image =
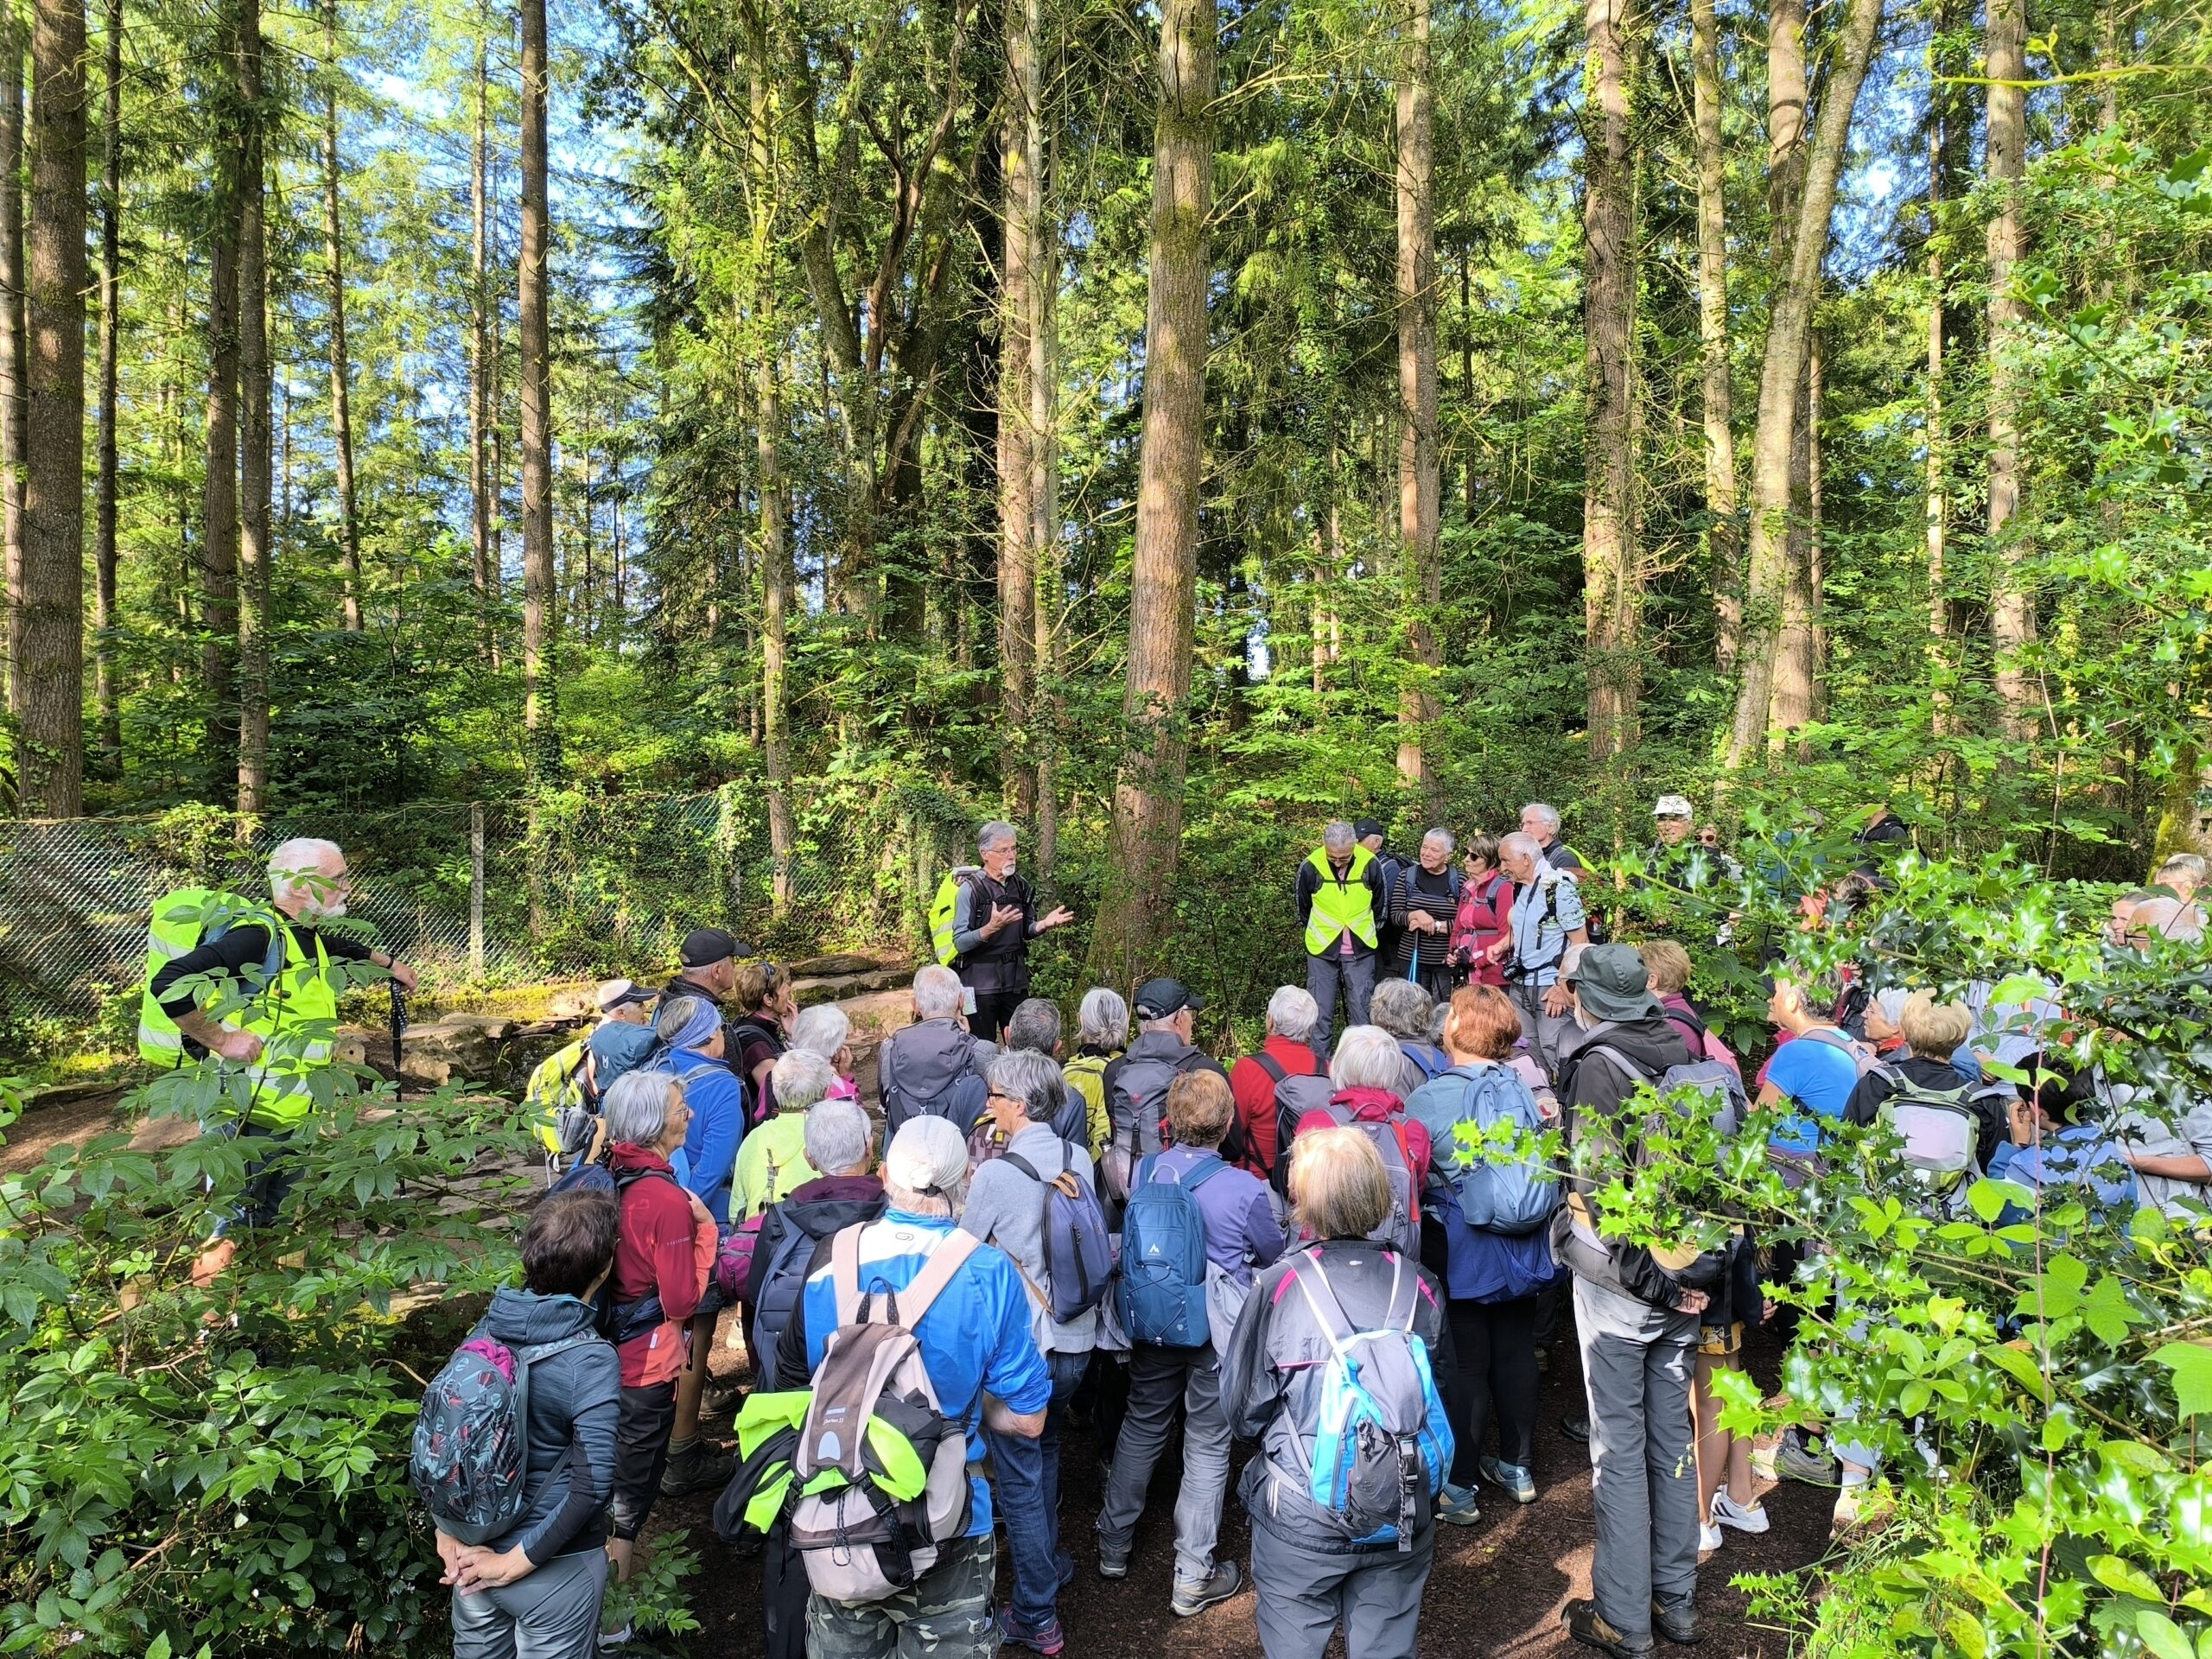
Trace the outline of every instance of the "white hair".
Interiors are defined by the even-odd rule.
[[[868,1160],[874,1142],[872,1123],[864,1109],[855,1101],[833,1099],[821,1101],[808,1110],[804,1129],[804,1148],[807,1162],[818,1174],[828,1175],[861,1167]]]
[[[1283,986],[1273,993],[1267,1007],[1267,1020],[1269,1031],[1294,1040],[1306,1040],[1320,1016],[1317,1001],[1305,989],[1294,986]]]
[[[1085,992],[1078,1008],[1079,1039],[1081,1043],[1103,1048],[1118,1048],[1125,1046],[1128,1037],[1129,1011],[1126,1000],[1118,993],[1108,988],[1096,987]]]
[[[977,842],[979,854],[1016,839],[1019,831],[1013,823],[1001,820],[994,820],[983,823],[978,832]]]
[[[1886,1021],[1893,1027],[1900,1027],[1902,1011],[1911,993],[1908,988],[1902,986],[1890,986],[1874,993],[1871,1001],[1880,1011]]]
[[[1426,846],[1431,842],[1440,842],[1447,854],[1455,849],[1456,843],[1453,836],[1448,830],[1440,827],[1429,829],[1422,837],[1422,844]]]
[[[1522,815],[1524,818],[1534,814],[1539,822],[1555,833],[1560,826],[1561,819],[1558,810],[1547,803],[1531,801],[1522,809]]]
[[[846,1045],[851,1033],[851,1020],[836,1002],[817,1003],[801,1011],[794,1020],[790,1033],[790,1046],[795,1050],[806,1050],[831,1061]]]
[[[603,1108],[607,1143],[651,1146],[658,1141],[665,1129],[668,1116],[683,1095],[681,1082],[667,1073],[634,1070],[616,1079],[608,1086]]]
[[[337,843],[329,840],[312,837],[296,837],[282,842],[270,855],[267,869],[273,898],[282,902],[303,895],[321,898],[321,872],[326,863],[342,862],[344,854]]]
[[[1356,843],[1355,827],[1351,822],[1339,820],[1329,823],[1323,828],[1322,837],[1324,848],[1330,852],[1341,854],[1349,851]]]
[[[1523,831],[1515,830],[1499,839],[1498,850],[1501,860],[1510,854],[1525,856],[1532,860],[1541,859],[1542,848],[1534,836]]]
[[[922,968],[915,976],[912,986],[912,999],[917,1016],[923,1020],[950,1017],[962,1011],[965,993],[957,975],[949,968],[933,964]]]
[[[1363,1025],[1348,1027],[1338,1039],[1331,1066],[1331,1081],[1338,1090],[1362,1087],[1382,1089],[1395,1093],[1404,1072],[1404,1059],[1396,1037],[1378,1026]]]
[[[771,1075],[771,1084],[779,1112],[805,1110],[823,1098],[837,1077],[830,1060],[811,1050],[794,1048],[775,1059]]]

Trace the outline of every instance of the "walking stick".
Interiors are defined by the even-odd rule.
[[[396,1102],[404,1102],[404,1072],[402,1069],[402,1043],[409,1023],[404,993],[396,979],[387,982],[390,999],[389,1026],[393,1065]]]

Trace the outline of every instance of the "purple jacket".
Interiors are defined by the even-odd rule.
[[[1268,1267],[1280,1258],[1287,1243],[1274,1209],[1272,1195],[1267,1183],[1246,1171],[1231,1165],[1216,1173],[1192,1192],[1205,1230],[1209,1259],[1243,1282],[1249,1283],[1253,1269]],[[1214,1151],[1173,1146],[1159,1155],[1154,1173],[1182,1179],[1201,1161],[1217,1155]]]

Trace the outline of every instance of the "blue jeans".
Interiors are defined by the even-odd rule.
[[[988,1435],[995,1477],[994,1497],[997,1514],[1003,1519],[1013,1566],[1012,1609],[1017,1619],[1030,1630],[1039,1630],[1056,1618],[1056,1600],[1063,1572],[1063,1557],[1058,1547],[1059,1443],[1067,1402],[1089,1366],[1090,1354],[1046,1353],[1053,1389],[1042,1433],[1034,1439],[990,1432]]]

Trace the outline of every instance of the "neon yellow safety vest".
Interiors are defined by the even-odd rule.
[[[929,915],[932,951],[939,966],[953,967],[957,953],[954,943],[961,900],[969,886],[971,878],[979,879],[983,874],[978,867],[961,865],[944,875],[933,898]]]
[[[139,1054],[150,1064],[174,1067],[186,1063],[183,1033],[152,995],[152,978],[167,964],[236,925],[269,926],[283,943],[283,958],[249,965],[201,1005],[226,1027],[253,1032],[264,1041],[262,1056],[248,1071],[254,1100],[249,1120],[265,1128],[288,1130],[302,1123],[316,1103],[312,1078],[329,1065],[335,1032],[337,993],[330,976],[328,955],[318,938],[310,957],[293,929],[274,911],[215,890],[179,889],[156,901],[149,924],[138,1037]]]
[[[1356,844],[1347,875],[1340,881],[1331,867],[1325,849],[1317,849],[1306,861],[1319,873],[1319,885],[1313,900],[1306,936],[1306,948],[1308,955],[1321,956],[1334,948],[1341,934],[1348,930],[1370,950],[1377,946],[1378,933],[1372,894],[1363,878],[1375,856],[1366,847]]]

